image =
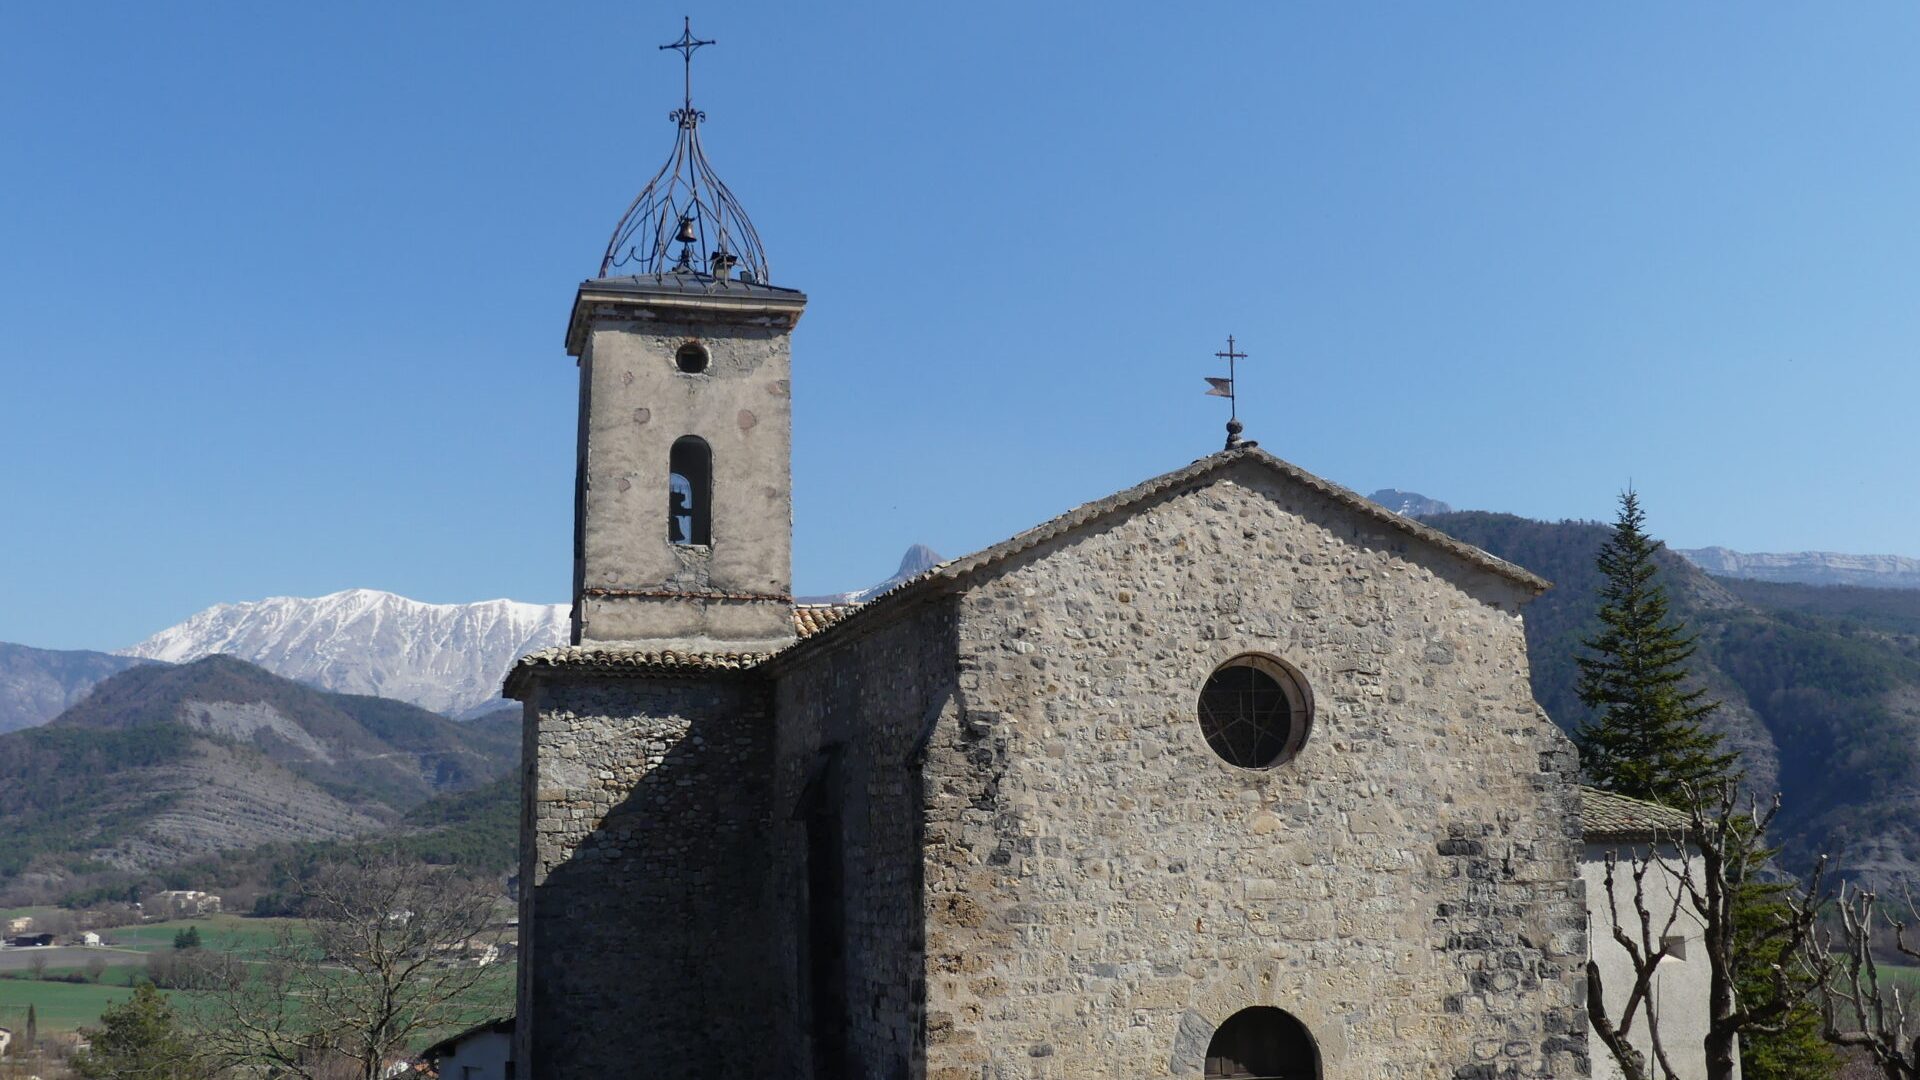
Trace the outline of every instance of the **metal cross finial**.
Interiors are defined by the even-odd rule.
[[[1228,359],[1229,365],[1229,376],[1225,379],[1205,377],[1210,386],[1207,395],[1226,397],[1230,402],[1230,419],[1226,426],[1227,434],[1225,447],[1230,450],[1243,445],[1258,445],[1239,438],[1244,428],[1237,418],[1237,360],[1247,358],[1247,354],[1236,350],[1236,339],[1229,334],[1226,350],[1213,354],[1218,358]]]
[[[691,107],[691,57],[699,47],[716,44],[713,40],[696,39],[690,32],[690,16],[683,16],[683,35],[678,41],[658,46],[660,50],[673,50],[682,52],[684,72],[684,104],[682,112],[686,119],[677,118],[684,124],[687,119],[696,119],[700,117]]]

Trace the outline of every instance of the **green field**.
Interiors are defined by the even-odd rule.
[[[1883,988],[1899,988],[1904,999],[1920,992],[1920,967],[1880,964],[1878,971]]]
[[[101,953],[108,963],[98,983],[79,984],[28,979],[22,971],[17,978],[0,978],[0,1026],[19,1032],[24,1028],[28,1004],[33,1004],[41,1033],[65,1032],[97,1024],[102,1009],[128,999],[133,982],[145,973],[143,957]],[[117,948],[143,953],[171,952],[175,935],[189,926],[198,928],[204,948],[245,954],[259,951],[273,941],[281,926],[294,920],[244,919],[237,916],[217,915],[208,917],[111,928],[99,932]],[[84,972],[83,965],[63,964],[47,968],[49,977]],[[7,917],[39,914],[49,909],[15,909]]]
[[[102,957],[110,962],[101,972],[100,985],[112,987],[130,987],[145,969],[145,964],[133,958],[109,955]],[[49,978],[78,974],[87,976],[87,968],[82,965],[48,966],[46,973]],[[15,972],[16,977],[10,980],[0,979],[0,982],[25,980],[26,972]]]
[[[42,1035],[70,1031],[96,1024],[103,1008],[123,1002],[132,995],[126,986],[86,984],[82,985],[21,979],[0,979],[0,1025],[18,1033],[24,1031],[28,1005],[34,1006],[39,1031]]]
[[[100,953],[108,962],[99,982],[79,984],[29,979],[22,971],[17,978],[0,978],[0,1025],[18,1032],[24,1028],[27,1005],[35,1006],[39,1030],[44,1034],[67,1032],[97,1024],[102,1009],[128,999],[132,983],[145,975],[145,954],[172,952],[175,935],[188,927],[198,928],[203,948],[243,955],[260,952],[271,945],[286,926],[297,926],[299,920],[243,918],[229,914],[114,928],[99,931],[114,947],[142,955]],[[514,964],[502,963],[476,989],[468,1023],[477,1023],[512,1011]],[[85,972],[84,966],[63,964],[47,968],[48,976]],[[433,1032],[434,1039],[454,1032]],[[183,996],[175,992],[164,992],[170,997]]]
[[[97,1024],[101,1010],[130,998],[129,980],[143,969],[130,966],[110,967],[100,984],[75,984],[24,979],[0,979],[0,1026],[18,1033],[24,1030],[28,1004],[35,1006],[38,1029],[43,1035],[73,1031]],[[469,1026],[512,1011],[514,974],[512,963],[499,964],[499,974],[490,976],[475,988],[475,1002],[467,1012],[462,1026]],[[450,1030],[433,1032],[422,1036],[422,1046],[461,1029],[457,1027]],[[181,996],[175,992],[161,991],[170,998]]]
[[[101,930],[103,937],[117,947],[147,952],[171,949],[176,934],[190,927],[197,928],[203,948],[244,954],[257,952],[272,944],[282,927],[297,923],[297,920],[248,918],[232,915],[215,915],[187,920],[177,920]]]
[[[4,929],[4,923],[14,918],[23,917],[43,918],[63,910],[57,907],[45,906],[36,907],[0,908],[0,929]]]

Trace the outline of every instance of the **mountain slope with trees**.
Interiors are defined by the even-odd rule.
[[[437,795],[475,790],[512,773],[519,747],[515,727],[506,719],[467,726],[400,702],[314,690],[227,656],[181,665],[143,665],[102,682],[82,702],[44,726],[0,735],[0,889],[22,883],[44,889],[70,888],[175,866],[194,858],[264,844],[335,840],[388,832]]]
[[[1785,866],[1805,866],[1819,852],[1832,852],[1847,873],[1879,889],[1903,880],[1920,881],[1920,632],[1920,614],[1895,590],[1821,588],[1714,579],[1669,550],[1657,556],[1675,611],[1699,637],[1699,651],[1691,663],[1699,685],[1723,704],[1706,722],[1740,758],[1750,789],[1782,792],[1784,809],[1774,828]],[[1563,729],[1573,732],[1593,719],[1577,695],[1579,642],[1593,636],[1600,578],[1593,561],[1610,530],[1588,522],[1544,523],[1504,514],[1470,512],[1424,517],[1424,522],[1547,577],[1556,586],[1525,609],[1535,696]]]

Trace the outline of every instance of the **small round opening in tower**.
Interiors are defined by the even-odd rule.
[[[1306,741],[1311,717],[1311,700],[1304,680],[1291,667],[1271,657],[1247,653],[1227,661],[1212,673],[1202,690],[1198,706],[1198,718],[1207,743],[1216,754],[1230,764],[1243,769],[1266,769],[1283,763],[1297,754]]]
[[[710,362],[710,355],[706,347],[698,341],[687,341],[679,347],[675,355],[676,363],[680,371],[687,373],[701,373],[707,370]]]

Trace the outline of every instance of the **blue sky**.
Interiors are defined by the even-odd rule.
[[[955,555],[1218,448],[1225,402],[1202,395],[1226,333],[1253,355],[1240,372],[1248,434],[1285,458],[1363,492],[1387,485],[1532,517],[1605,517],[1629,480],[1643,493],[1655,531],[1677,545],[1920,554],[1913,420],[1920,393],[1920,8],[1910,5],[1257,4],[1077,5],[734,4],[692,7],[695,31],[720,43],[697,57],[694,85],[710,156],[756,220],[777,280],[812,296],[795,341],[796,588],[816,593],[871,584],[915,541]],[[575,372],[561,345],[570,299],[627,202],[669,150],[680,66],[653,46],[677,36],[681,9],[646,4],[7,5],[0,25],[0,639],[51,647],[119,648],[214,602],[375,586],[427,600],[566,599]]]

